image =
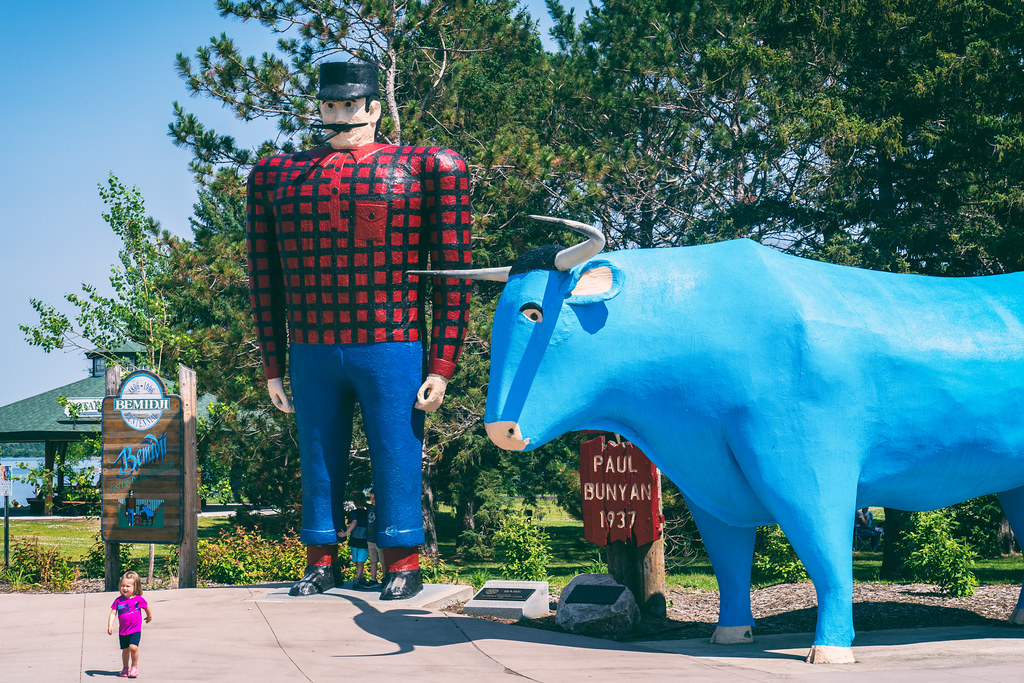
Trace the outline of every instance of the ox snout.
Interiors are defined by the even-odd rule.
[[[499,447],[507,450],[518,451],[524,450],[530,442],[528,438],[524,440],[519,426],[516,422],[510,421],[494,421],[496,422],[485,423],[486,432],[491,440]]]

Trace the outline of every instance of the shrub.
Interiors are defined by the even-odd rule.
[[[478,590],[478,589],[482,588],[485,583],[493,578],[493,577],[489,571],[485,569],[476,569],[469,574],[468,579],[474,588]]]
[[[78,568],[55,549],[42,546],[37,536],[30,539],[17,539],[10,545],[10,564],[7,572],[10,577],[15,578],[22,585],[40,585],[49,590],[56,591],[68,591],[78,576]]]
[[[85,560],[79,564],[89,578],[103,578],[105,574],[105,556],[104,541],[98,532],[93,537],[93,543],[88,550]],[[132,544],[121,543],[119,549],[119,555],[122,575],[129,570],[141,571],[141,561],[132,558]]]
[[[774,525],[759,528],[753,564],[757,574],[757,580],[762,583],[789,583],[807,580],[808,576],[804,567],[779,526]]]
[[[549,537],[532,523],[531,519],[520,513],[511,513],[502,518],[498,529],[494,535],[494,545],[496,556],[504,577],[515,580],[529,580],[540,581],[546,579],[550,554]]]
[[[954,521],[951,531],[953,536],[971,546],[977,555],[984,557],[1000,557],[1005,550],[1001,534],[1001,524],[1004,517],[1002,507],[996,495],[988,495],[961,503],[948,509]]]
[[[917,513],[913,530],[906,535],[906,543],[913,548],[909,556],[908,566],[917,580],[936,584],[947,594],[956,597],[967,597],[972,595],[978,582],[972,571],[974,553],[970,545],[953,538],[951,521],[947,515],[940,511]]]
[[[464,559],[473,560],[478,560],[486,558],[493,552],[493,548],[489,547],[483,534],[474,530],[467,530],[460,533],[457,539],[457,546],[458,552]]]
[[[422,580],[426,583],[445,583],[452,584],[459,583],[461,579],[459,569],[450,567],[439,557],[420,555],[420,567],[422,576]]]
[[[219,583],[241,585],[273,581],[290,581],[302,576],[306,561],[305,547],[294,532],[288,532],[278,541],[267,540],[257,531],[236,526],[232,531],[222,531],[217,541],[200,540],[198,544],[198,562],[197,571],[199,579]],[[339,545],[339,558],[345,570],[350,571],[346,545]]]

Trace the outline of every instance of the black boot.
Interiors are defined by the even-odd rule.
[[[335,587],[335,583],[334,572],[332,566],[318,566],[306,565],[304,577],[293,585],[288,594],[292,596],[309,595],[322,593]]]
[[[421,569],[405,570],[391,571],[386,574],[387,579],[382,590],[380,600],[398,600],[410,598],[420,593],[423,587]]]

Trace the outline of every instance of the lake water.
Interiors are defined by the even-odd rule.
[[[26,464],[29,468],[42,467],[45,458],[12,459],[4,458],[0,460],[0,464],[11,466],[12,470],[12,476],[15,480],[13,484],[13,495],[10,502],[16,501],[23,506],[28,504],[27,499],[34,496],[34,489],[32,485],[17,480],[18,477],[26,475],[28,470],[24,468],[20,468],[19,464]],[[84,462],[83,467],[92,466],[96,468],[97,484],[98,482],[100,459],[94,458]],[[0,509],[3,503],[0,497]],[[0,517],[2,517],[2,510],[0,510]]]

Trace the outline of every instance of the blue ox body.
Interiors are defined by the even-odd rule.
[[[706,246],[610,252],[568,269],[512,271],[496,309],[492,334],[492,363],[485,418],[490,438],[506,449],[531,450],[570,430],[609,430],[631,439],[681,489],[700,530],[720,586],[719,642],[738,642],[750,637],[750,569],[757,525],[779,523],[807,569],[818,595],[818,621],[810,661],[853,661],[851,530],[856,508],[870,505],[928,511],[996,491],[1015,530],[1024,534],[1024,274],[955,279],[893,274],[844,267],[787,256],[746,239]]]

